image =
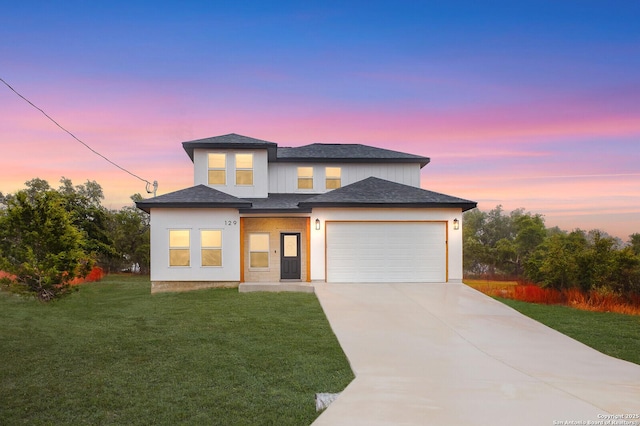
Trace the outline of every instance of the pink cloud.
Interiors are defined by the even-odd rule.
[[[612,111],[593,103],[559,99],[529,104],[490,107],[482,106],[438,110],[335,106],[289,96],[285,96],[272,108],[265,107],[263,98],[254,103],[229,93],[229,103],[168,92],[159,95],[150,85],[125,94],[98,93],[99,102],[91,94],[89,81],[77,97],[67,98],[62,90],[44,92],[40,105],[62,124],[95,149],[146,180],[159,180],[161,194],[193,185],[192,164],[180,145],[182,141],[234,132],[277,142],[284,147],[316,142],[363,143],[432,157],[432,162],[423,171],[423,187],[429,189],[479,201],[483,210],[502,204],[509,209],[523,207],[535,212],[548,212],[550,217],[586,217],[638,213],[640,194],[637,169],[616,169],[627,151],[591,154],[587,152],[559,153],[551,142],[573,141],[601,137],[610,140],[631,135],[640,135],[640,113],[631,109],[626,112]],[[145,184],[110,165],[79,144],[22,101],[5,93],[0,96],[0,123],[3,153],[0,157],[0,192],[12,192],[23,187],[23,182],[36,176],[46,179],[55,187],[63,175],[80,184],[88,179],[98,181],[105,190],[106,204],[115,208],[130,203],[128,196],[145,190]],[[638,225],[628,222],[627,229]]]

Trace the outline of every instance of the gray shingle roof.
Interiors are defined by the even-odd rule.
[[[277,144],[273,142],[271,142],[231,133],[230,134],[207,138],[183,142],[182,144],[184,149],[193,162],[193,153],[195,148],[214,149],[267,149],[269,153],[269,160],[275,160]]]
[[[195,140],[187,141],[181,144],[193,162],[195,149],[267,149],[269,161],[294,162],[364,162],[375,163],[379,162],[404,163],[419,163],[421,168],[430,162],[430,158],[381,148],[358,144],[330,144],[318,143],[297,147],[278,147],[276,143],[240,135],[234,133],[230,134]]]
[[[251,208],[251,202],[241,199],[204,185],[196,186],[155,197],[153,198],[136,202],[136,206],[148,213],[151,208],[235,208]]]
[[[279,147],[277,150],[277,161],[288,161],[292,162],[305,161],[348,162],[390,162],[419,163],[422,168],[431,161],[426,157],[401,152],[358,144],[329,144],[316,143],[299,147]]]
[[[300,203],[300,207],[424,207],[433,208],[444,207],[458,207],[465,211],[476,207],[476,202],[389,181],[374,177],[370,177],[363,180],[326,193],[314,196]]]
[[[244,200],[251,201],[252,207],[249,209],[240,209],[241,212],[248,212],[252,213],[269,212],[277,213],[278,212],[310,212],[312,208],[300,208],[299,203],[318,194],[294,194],[270,193],[267,198],[248,198]]]
[[[238,198],[204,185],[200,185],[145,200],[136,202],[137,207],[147,212],[152,208],[237,208],[244,213],[280,213],[289,212],[308,213],[315,207],[366,207],[379,208],[402,207],[435,208],[460,208],[465,211],[476,207],[476,202],[385,180],[379,178],[371,177],[363,180],[323,194],[269,194],[267,198]]]

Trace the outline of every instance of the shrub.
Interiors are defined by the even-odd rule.
[[[560,304],[583,310],[603,312],[613,312],[631,315],[640,315],[640,295],[635,293],[621,296],[607,289],[590,290],[586,292],[577,287],[560,290],[534,285],[512,285],[502,282],[476,281],[468,281],[471,286],[489,296],[540,304]]]
[[[91,270],[85,277],[77,277],[73,279],[70,283],[70,285],[77,285],[82,284],[88,282],[95,282],[99,281],[103,279],[105,275],[104,270],[100,267],[95,266]]]
[[[559,291],[551,288],[544,288],[534,285],[519,285],[514,287],[514,299],[517,300],[533,303],[552,304],[557,304],[562,303],[562,296]]]

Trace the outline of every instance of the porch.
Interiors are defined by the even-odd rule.
[[[269,285],[278,284],[284,286],[310,282],[310,217],[240,217],[240,282],[249,284],[264,283]]]

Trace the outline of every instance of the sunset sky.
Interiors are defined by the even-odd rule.
[[[193,185],[192,163],[181,147],[183,141],[236,132],[291,147],[312,143],[360,143],[431,157],[431,163],[422,170],[422,188],[475,200],[483,211],[500,204],[508,211],[520,207],[545,216],[547,227],[600,229],[626,241],[631,233],[640,232],[640,2],[631,0],[493,1],[394,1],[252,2],[36,1],[4,2],[0,19],[0,77],[95,150],[143,179],[159,182],[158,195]],[[89,151],[0,83],[0,191],[6,194],[24,188],[24,182],[38,176],[56,186],[63,175],[77,184],[94,179],[104,187],[106,207],[121,208],[133,193],[145,193],[145,184]]]

